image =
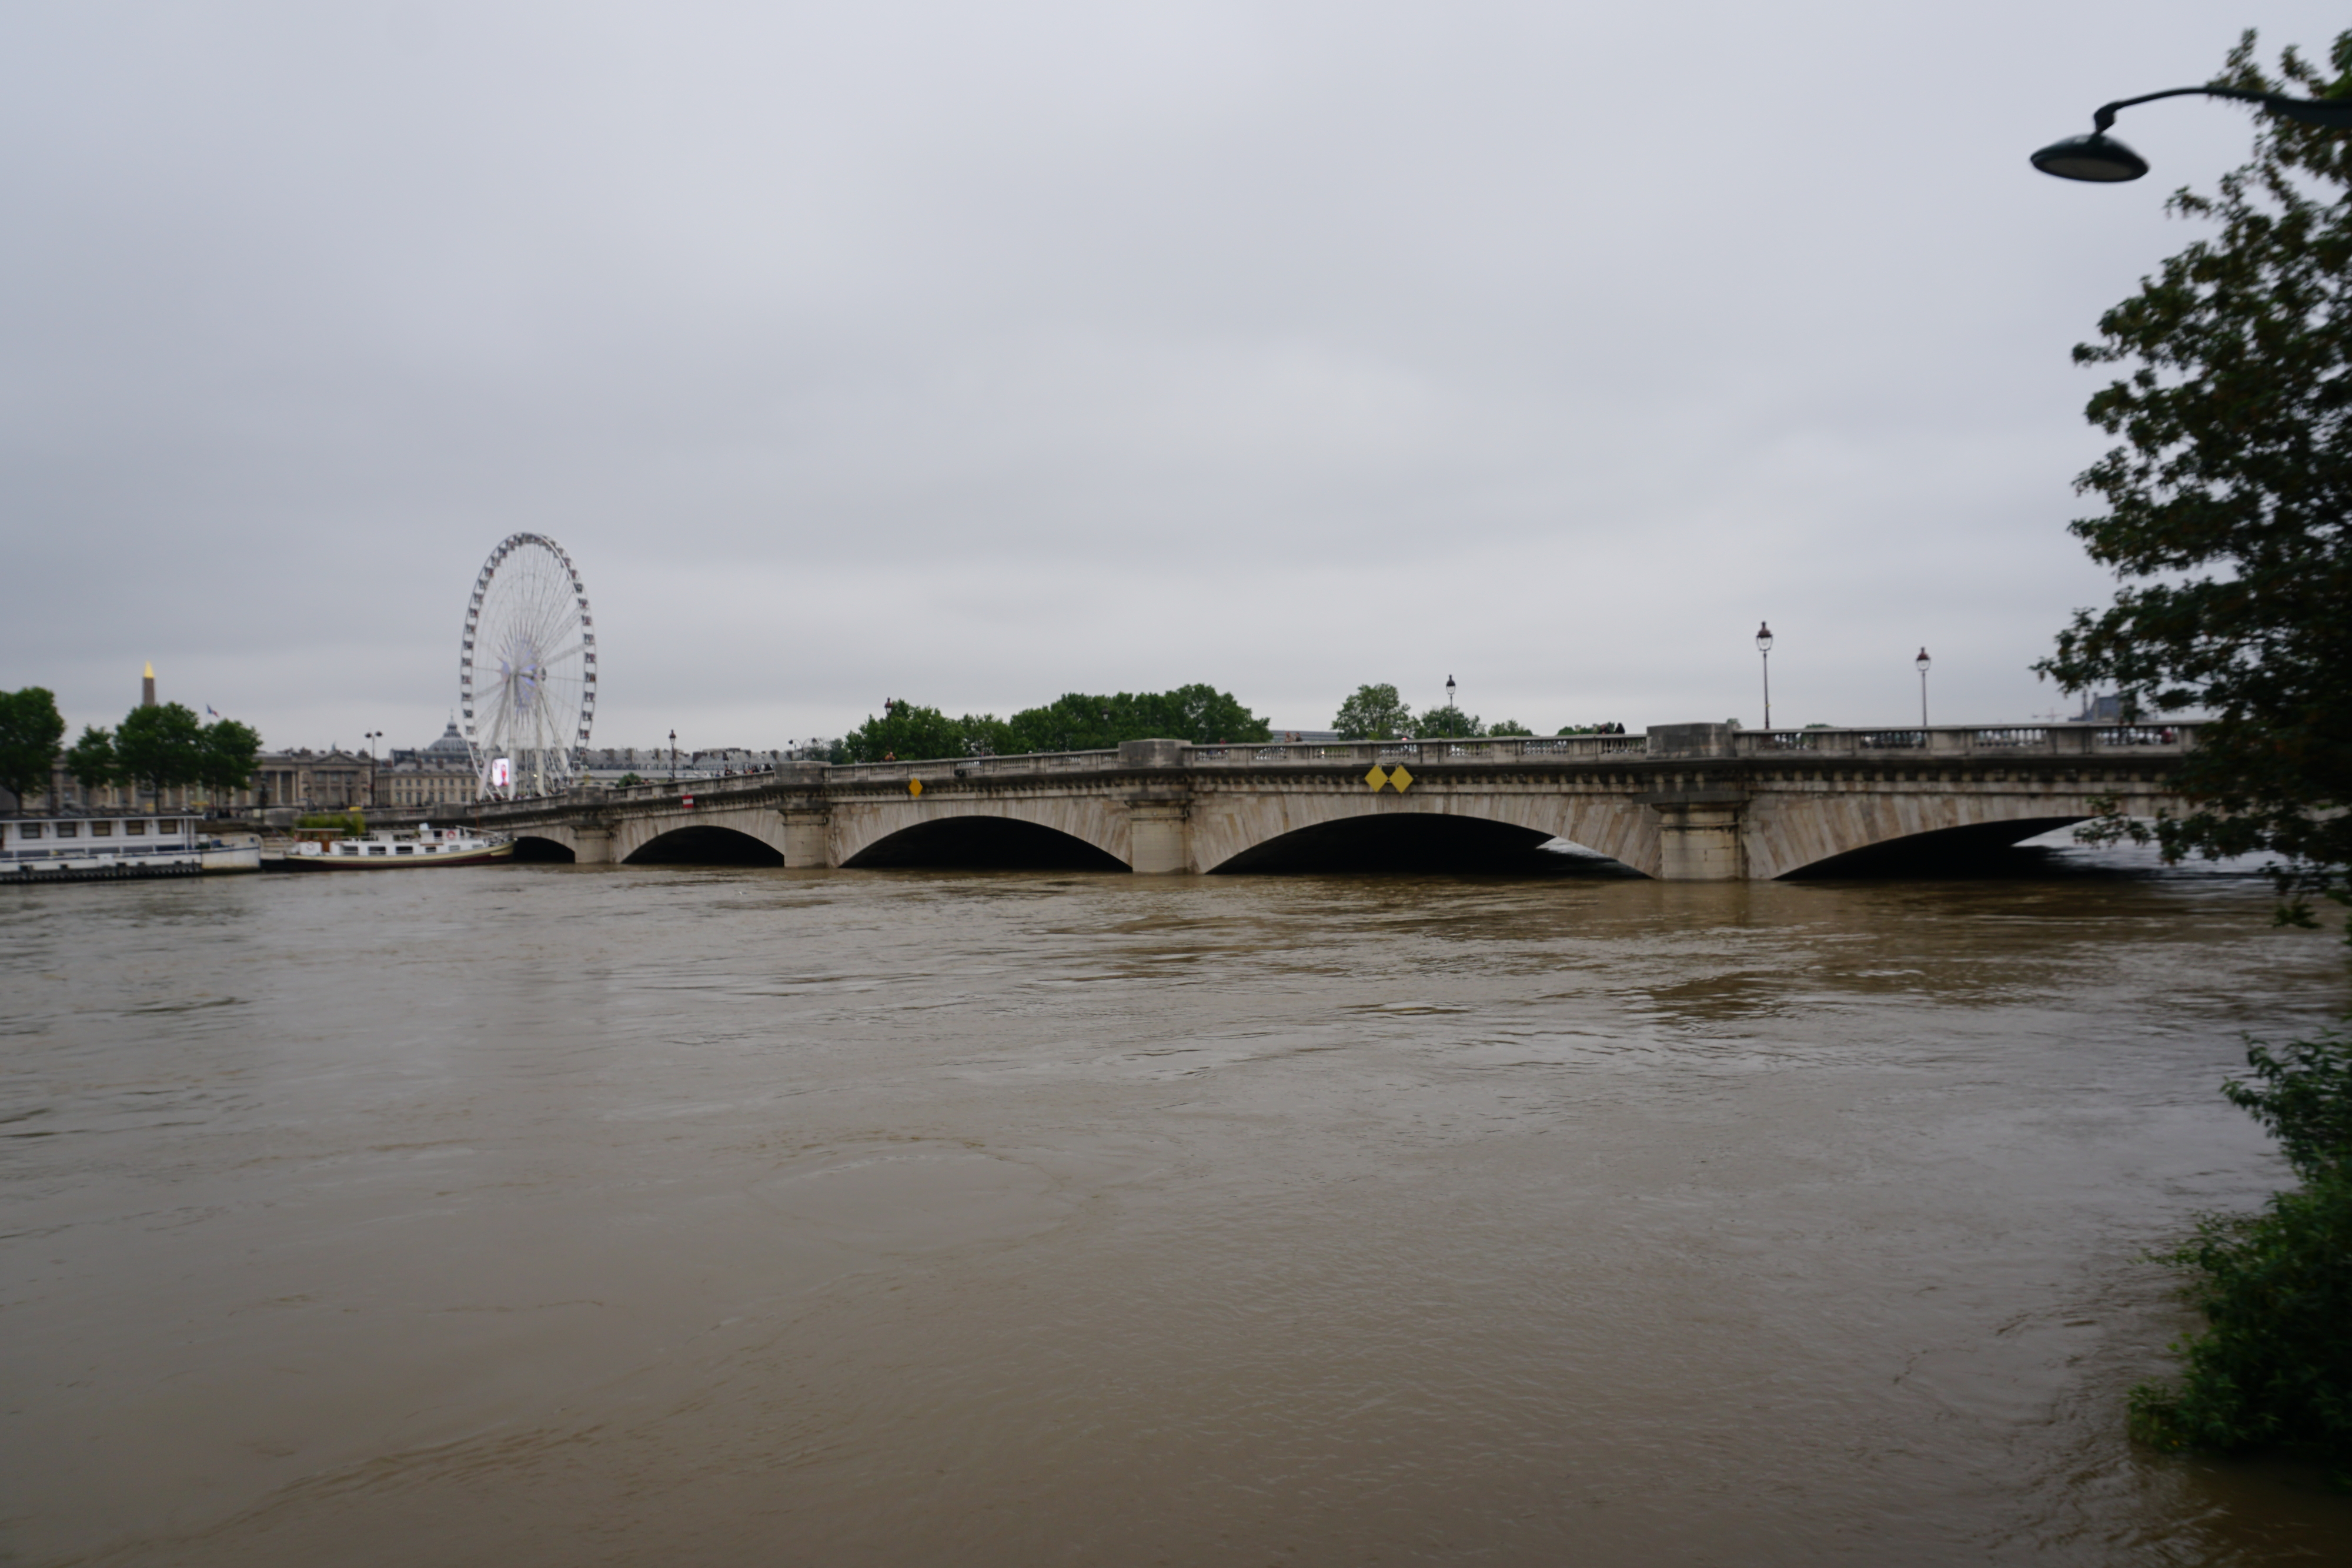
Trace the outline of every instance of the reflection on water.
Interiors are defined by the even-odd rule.
[[[2214,1093],[2250,1027],[2282,1034],[2342,1004],[2340,952],[2327,937],[2271,929],[2258,882],[2059,849],[2002,878],[1677,887],[1612,875],[1150,879],[1080,873],[513,867],[453,875],[10,890],[0,901],[0,1232],[7,1394],[0,1420],[0,1558],[29,1563],[1123,1563],[1128,1561],[2253,1563],[2352,1552],[2352,1505],[2291,1469],[2163,1460],[2124,1444],[2118,1406],[2182,1322],[2144,1252],[2204,1207],[2250,1207],[2282,1176],[2254,1127]]]

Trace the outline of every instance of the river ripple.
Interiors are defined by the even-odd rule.
[[[2253,1563],[2352,1552],[2352,1507],[2291,1469],[2165,1460],[2122,1440],[2120,1401],[2183,1324],[2162,1274],[2138,1260],[2205,1207],[2250,1207],[2284,1176],[2254,1126],[2217,1095],[2250,1028],[2284,1034],[2344,1004],[2342,953],[2328,937],[2269,929],[2262,884],[2071,852],[2032,875],[1977,882],[1671,886],[1627,878],[1228,878],[529,867],[407,877],[280,877],[0,893],[0,1560],[33,1564],[1129,1563]]]

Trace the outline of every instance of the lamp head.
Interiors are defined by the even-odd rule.
[[[1923,675],[1931,668],[1931,660],[1926,649],[1922,647],[1915,661],[1915,665]]]
[[[1756,645],[1760,653],[1769,653],[1773,644],[1774,639],[1768,623],[1760,623],[1756,638]]]
[[[2066,138],[2032,153],[2030,162],[2042,172],[2058,177],[2090,183],[2120,183],[2138,179],[2149,172],[2147,162],[2126,145],[2096,131],[2090,135]]]

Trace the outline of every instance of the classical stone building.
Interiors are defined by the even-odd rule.
[[[467,805],[479,795],[478,783],[466,743],[452,720],[441,737],[424,747],[393,750],[375,781],[375,798],[378,807],[396,810],[425,810]]]
[[[263,754],[258,758],[253,785],[240,803],[267,809],[288,808],[315,811],[337,811],[366,807],[373,803],[370,779],[374,768],[368,757],[334,748],[320,753],[305,749]]]

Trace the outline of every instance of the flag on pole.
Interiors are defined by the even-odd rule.
[[[216,720],[221,716],[216,710],[213,708],[210,705],[206,705],[205,712],[211,717]]]

